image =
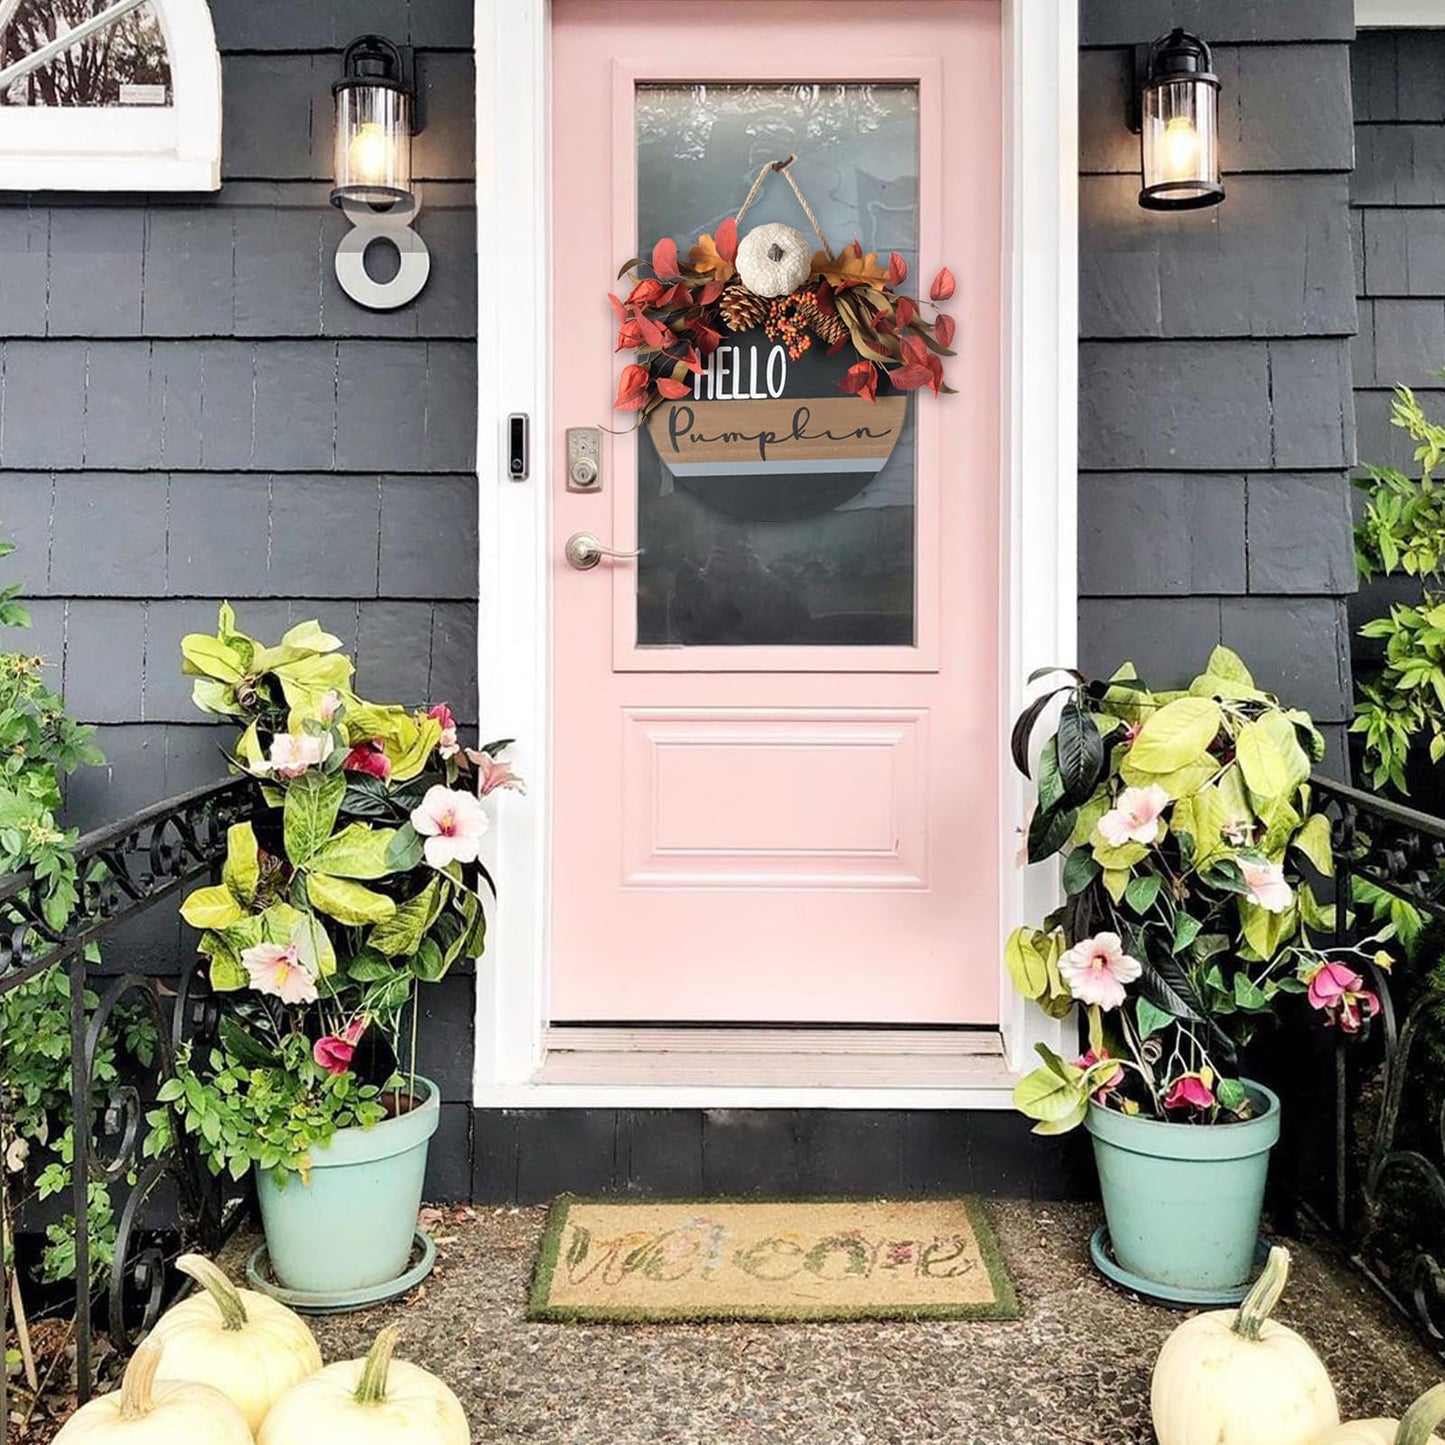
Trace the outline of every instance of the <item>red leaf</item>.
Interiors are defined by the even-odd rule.
[[[896,321],[900,328],[908,326],[918,316],[918,307],[912,298],[905,296],[897,299],[895,306]]]
[[[720,256],[730,263],[736,261],[738,242],[736,217],[729,217],[721,223],[714,234],[714,244]]]
[[[656,382],[657,389],[663,397],[670,399],[679,399],[687,395],[692,391],[692,387],[687,383],[671,377],[659,377]]]
[[[653,278],[647,278],[636,283],[626,299],[628,304],[639,306],[654,304],[671,289]]]
[[[700,374],[702,369],[700,357],[696,348],[690,347],[682,361],[689,371]]]
[[[951,348],[955,333],[955,321],[950,315],[940,313],[937,317],[934,325],[935,337],[939,344],[945,348]]]
[[[900,254],[895,251],[890,253],[888,272],[890,286],[897,287],[908,277],[908,267],[906,261]]]
[[[680,279],[670,293],[662,299],[662,304],[676,308],[685,308],[693,304],[692,290]]]
[[[660,348],[666,345],[671,337],[668,330],[639,311],[637,318],[638,324],[642,335],[649,346]]]
[[[724,289],[724,282],[714,280],[705,284],[698,293],[697,300],[699,304],[704,306],[711,305],[719,299]]]
[[[679,275],[678,251],[675,242],[670,238],[665,237],[657,242],[652,253],[652,267],[657,278],[662,281],[675,280]]]
[[[839,389],[845,393],[857,395],[871,402],[876,400],[877,372],[874,363],[868,360],[863,360],[849,367],[839,384]]]
[[[627,313],[624,304],[615,294],[608,293],[608,299],[612,306],[616,314],[619,321],[626,321]]]
[[[899,390],[914,390],[926,385],[933,386],[933,375],[926,366],[911,364],[889,371],[889,380]]]
[[[635,364],[629,364],[624,368],[620,378],[618,391],[614,406],[617,410],[639,410],[646,404],[650,383],[650,375],[645,367]]]
[[[900,340],[901,353],[905,361],[916,366],[927,367],[929,354],[928,348],[921,338],[911,333],[902,336]]]
[[[814,300],[820,312],[826,315],[837,315],[837,310],[833,299],[834,293],[832,286],[825,280],[821,280],[814,295]]]
[[[690,329],[697,342],[697,347],[703,356],[709,356],[716,350],[721,340],[721,333],[711,327],[699,322],[692,325]]]
[[[934,302],[944,301],[952,297],[956,288],[955,278],[949,268],[943,267],[935,278],[930,289],[930,297]]]

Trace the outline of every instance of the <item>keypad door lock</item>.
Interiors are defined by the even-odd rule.
[[[601,452],[601,430],[595,427],[568,428],[566,435],[567,467],[567,490],[575,492],[597,492],[602,489]]]

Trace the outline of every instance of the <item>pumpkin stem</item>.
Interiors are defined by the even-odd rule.
[[[124,1374],[121,1397],[120,1418],[124,1420],[137,1420],[150,1414],[154,1407],[153,1386],[163,1353],[163,1348],[159,1340],[148,1339],[136,1351]]]
[[[222,1317],[223,1328],[228,1331],[239,1331],[248,1324],[248,1316],[241,1293],[221,1269],[201,1255],[190,1253],[178,1257],[176,1267],[202,1287],[216,1305]]]
[[[401,1332],[397,1326],[388,1326],[378,1333],[366,1357],[361,1377],[353,1397],[358,1404],[369,1405],[383,1403],[386,1397],[387,1376],[393,1353]]]
[[[1246,1340],[1255,1341],[1259,1340],[1263,1326],[1280,1300],[1288,1280],[1290,1257],[1288,1250],[1281,1246],[1273,1246],[1263,1270],[1241,1304],[1232,1328],[1235,1333]]]
[[[1395,1445],[1429,1445],[1436,1426],[1445,1420],[1445,1384],[1440,1384],[1429,1390],[1416,1401],[1401,1419],[1395,1438]]]

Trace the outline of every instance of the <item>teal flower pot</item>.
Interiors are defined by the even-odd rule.
[[[1247,1121],[1211,1126],[1170,1123],[1134,1116],[1090,1104],[1085,1125],[1091,1135],[1113,1255],[1122,1269],[1137,1277],[1180,1292],[1221,1291],[1243,1285],[1253,1272],[1270,1153],[1280,1134],[1280,1102],[1266,1087],[1246,1081],[1245,1086],[1259,1114]]]
[[[423,1100],[407,1112],[366,1129],[341,1129],[326,1146],[312,1150],[309,1184],[293,1173],[263,1172],[258,1177],[258,1198],[271,1270],[285,1289],[310,1295],[342,1296],[393,1281],[406,1271],[413,1246],[430,1140],[439,1124],[439,1094],[435,1084],[418,1076],[415,1082]]]

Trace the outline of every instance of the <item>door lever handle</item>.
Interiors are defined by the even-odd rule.
[[[632,559],[642,556],[645,548],[631,551],[614,549],[606,546],[591,532],[581,531],[570,536],[565,545],[564,554],[569,565],[578,570],[590,570],[596,567],[604,557],[615,559]]]

